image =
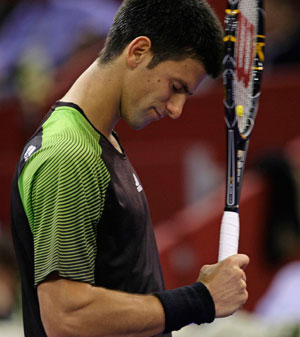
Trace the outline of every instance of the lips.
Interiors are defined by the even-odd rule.
[[[153,108],[158,116],[159,118],[160,119],[164,117],[165,115],[165,114],[160,112],[155,108]]]

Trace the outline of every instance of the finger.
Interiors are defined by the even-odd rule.
[[[247,291],[247,285],[245,281],[243,280],[241,280],[240,287],[242,293],[245,293],[243,292]]]
[[[201,271],[205,273],[206,272],[209,270],[210,266],[211,265],[204,265],[201,267]]]
[[[247,279],[245,271],[237,266],[235,267],[236,269],[237,275],[240,279],[246,283],[247,281]]]
[[[248,298],[248,292],[246,289],[244,293],[243,305],[247,302]]]

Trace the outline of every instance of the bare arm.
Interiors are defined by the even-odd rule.
[[[179,321],[181,316],[186,316],[186,312],[198,314],[199,305],[194,306],[194,301],[188,296],[194,296],[195,292],[191,295],[180,288],[171,292],[173,297],[172,304],[165,313],[162,303],[156,296],[148,295],[139,295],[105,289],[100,287],[94,287],[88,284],[72,281],[56,276],[52,276],[38,286],[38,295],[42,321],[48,337],[148,337],[164,332],[165,324],[172,321],[175,312]],[[214,265],[206,265],[201,269],[198,281],[203,283],[209,291],[214,303],[216,317],[224,317],[232,314],[246,302],[248,295],[246,288],[246,277],[244,271],[249,262],[249,258],[240,253]],[[185,295],[185,301],[179,301]],[[164,302],[165,309],[169,306]],[[200,306],[204,311],[207,307]],[[175,297],[180,297],[177,302]],[[187,324],[192,322],[184,322]]]
[[[165,318],[163,308],[159,300],[155,296],[147,295],[138,295],[115,291],[99,287],[94,287],[88,284],[68,280],[53,275],[38,286],[38,295],[42,321],[48,337],[64,337],[68,336],[85,337],[112,337],[116,336],[121,337],[131,336],[140,337],[148,337],[160,333],[164,330]]]

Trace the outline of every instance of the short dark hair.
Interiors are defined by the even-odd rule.
[[[138,36],[146,36],[151,40],[152,44],[151,49],[153,53],[153,58],[147,68],[152,68],[162,61],[171,60],[182,60],[188,57],[195,59],[203,64],[207,73],[213,77],[217,77],[220,73],[222,68],[223,50],[223,29],[215,13],[205,0],[125,0],[120,7],[115,17],[114,22],[109,32],[103,49],[99,55],[99,62],[103,64],[110,62],[120,55],[128,44]]]

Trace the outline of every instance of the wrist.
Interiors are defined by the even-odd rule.
[[[162,304],[165,314],[165,327],[164,334],[172,331],[181,329],[182,327],[191,323],[201,324],[202,323],[209,323],[213,321],[215,317],[215,308],[213,300],[208,290],[204,284],[200,282],[197,282],[192,285],[162,292],[154,293],[154,295],[158,297]]]

